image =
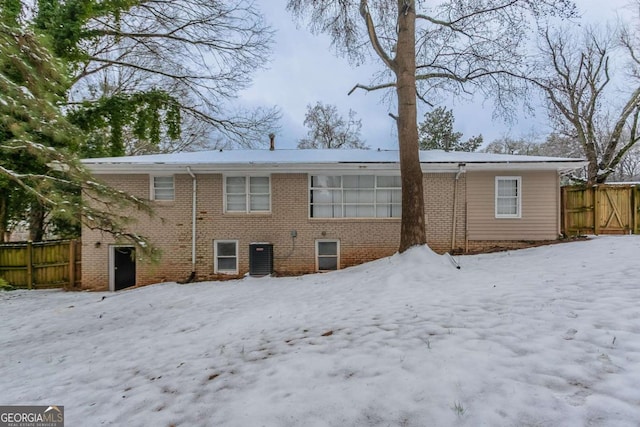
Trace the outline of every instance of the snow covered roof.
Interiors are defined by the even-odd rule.
[[[95,173],[147,173],[161,171],[174,173],[177,171],[184,172],[188,166],[193,172],[264,170],[278,170],[284,172],[304,172],[312,170],[385,169],[398,169],[399,155],[398,150],[362,150],[350,149],[302,150],[295,149],[275,150],[218,150],[103,158],[85,159],[81,162]],[[461,164],[467,169],[506,169],[567,170],[584,166],[586,162],[582,159],[494,154],[490,153],[448,152],[440,150],[420,151],[420,161],[425,172],[434,171],[457,170]]]

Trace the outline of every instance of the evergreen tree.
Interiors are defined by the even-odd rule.
[[[15,25],[7,25],[3,21],[0,25],[0,184],[2,190],[0,200],[0,224],[3,228],[0,239],[4,238],[4,230],[10,219],[20,218],[20,203],[29,203],[27,212],[32,216],[46,217],[51,221],[77,228],[81,220],[89,228],[102,230],[122,239],[135,243],[144,254],[154,257],[156,253],[153,247],[142,237],[127,231],[128,218],[122,214],[129,208],[134,207],[150,212],[149,207],[140,200],[96,182],[79,162],[74,154],[82,140],[82,133],[65,118],[57,106],[62,102],[68,88],[64,64],[50,53],[45,38]]]
[[[466,141],[461,141],[463,133],[453,131],[454,120],[453,111],[442,107],[438,107],[433,110],[425,114],[425,120],[419,124],[419,141],[420,149],[425,150],[432,150],[437,149],[447,151],[463,151],[472,152],[478,149],[483,141],[482,135],[475,136]]]

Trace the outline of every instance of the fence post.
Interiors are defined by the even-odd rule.
[[[565,237],[569,235],[567,220],[567,187],[560,187],[560,216],[562,217],[562,221],[560,224],[560,233],[565,235]]]
[[[32,241],[28,241],[27,244],[27,258],[26,262],[27,272],[27,283],[28,289],[32,289],[33,287],[33,245]]]
[[[640,234],[640,185],[636,185],[633,189],[633,234]]]
[[[594,235],[599,235],[600,231],[600,224],[599,217],[601,209],[599,207],[599,184],[598,186],[594,186],[589,190],[591,194],[593,203],[593,225]]]
[[[75,272],[76,262],[76,240],[71,239],[69,243],[69,282],[70,287],[75,287],[76,283],[76,276]]]

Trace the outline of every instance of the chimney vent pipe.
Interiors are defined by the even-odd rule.
[[[270,141],[270,151],[274,151],[275,149],[275,135],[274,133],[270,133],[269,135]]]

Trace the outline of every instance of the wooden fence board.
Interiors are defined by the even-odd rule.
[[[640,186],[628,184],[626,185],[601,185],[589,187],[579,186],[567,186],[562,188],[562,232],[566,235],[589,234],[626,234],[633,233],[640,234],[640,227],[639,220]]]
[[[597,218],[597,225],[601,234],[628,234],[632,231],[631,222],[633,215],[631,201],[631,187],[625,186],[596,186],[597,208],[598,215]]]
[[[0,276],[12,285],[19,288],[38,289],[68,287],[72,288],[80,286],[78,280],[81,276],[81,247],[80,242],[73,240],[61,241],[39,242],[34,243],[28,242],[20,243],[0,244]]]
[[[594,192],[592,188],[576,187],[562,187],[563,209],[562,213],[563,217],[562,223],[564,226],[563,233],[569,235],[590,234],[595,233],[595,226],[594,215],[595,211]]]
[[[633,192],[633,201],[634,221],[634,234],[640,234],[640,185],[637,185]]]

